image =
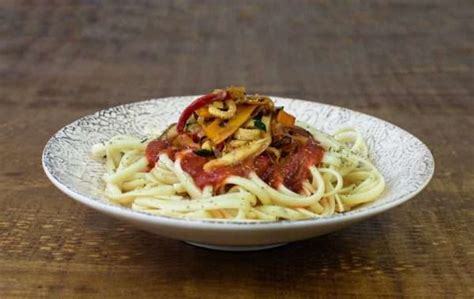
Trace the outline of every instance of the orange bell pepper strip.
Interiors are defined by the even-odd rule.
[[[292,115],[288,113],[287,113],[282,109],[278,112],[277,116],[277,120],[280,124],[281,123],[286,126],[290,127],[294,126],[295,122],[295,117]]]
[[[206,127],[204,127],[204,131],[207,137],[215,144],[219,144],[237,131],[250,117],[253,112],[257,106],[255,105],[239,105],[237,108],[236,114],[229,120],[227,124],[223,125],[223,120],[216,118],[211,124]]]
[[[208,107],[206,106],[207,107],[203,107],[196,110],[197,115],[203,117],[205,118],[213,116],[212,115],[209,111]]]

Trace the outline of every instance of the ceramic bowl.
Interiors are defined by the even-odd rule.
[[[51,138],[45,147],[42,159],[44,169],[49,179],[63,192],[80,203],[103,213],[130,223],[147,231],[171,238],[186,241],[192,244],[216,249],[233,250],[252,250],[268,248],[295,241],[315,237],[335,231],[388,210],[412,198],[428,184],[434,172],[434,159],[428,147],[410,133],[390,123],[368,115],[343,108],[319,103],[293,99],[273,97],[277,105],[282,106],[300,120],[323,131],[330,133],[342,127],[355,127],[362,133],[368,145],[371,159],[386,179],[386,189],[379,200],[348,212],[331,216],[305,220],[256,223],[245,223],[228,221],[185,220],[152,215],[119,206],[107,201],[102,194],[104,186],[101,177],[104,172],[104,165],[91,158],[90,151],[92,144],[107,140],[116,134],[128,134],[145,137],[149,133],[162,131],[171,123],[176,122],[182,109],[196,96],[164,98],[132,103],[103,110],[84,117],[62,128]]]

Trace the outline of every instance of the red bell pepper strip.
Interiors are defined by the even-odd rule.
[[[223,100],[227,97],[227,92],[225,91],[219,91],[221,92],[208,94],[198,98],[195,100],[187,107],[185,109],[180,116],[180,117],[177,124],[177,129],[178,133],[182,133],[184,129],[186,123],[189,118],[193,113],[194,111],[211,103],[215,101]]]

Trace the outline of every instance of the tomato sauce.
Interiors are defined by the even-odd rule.
[[[251,171],[255,171],[260,178],[269,184],[276,188],[283,184],[288,188],[296,192],[301,190],[303,182],[310,177],[309,166],[316,165],[320,163],[324,154],[323,150],[312,138],[308,138],[306,144],[298,146],[297,150],[279,163],[274,163],[265,153],[253,159],[250,159],[236,165],[216,168],[208,172],[204,171],[203,167],[211,158],[200,156],[191,151],[185,153],[180,149],[171,146],[169,142],[161,140],[155,140],[150,142],[146,150],[146,156],[149,162],[149,166],[152,168],[161,153],[166,152],[172,160],[176,159],[176,155],[178,152],[181,159],[181,168],[193,177],[195,184],[202,189],[207,185],[211,185],[216,188],[220,187],[224,180],[228,177],[234,175],[236,176],[247,177]]]
[[[247,176],[252,169],[251,164],[247,161],[243,163],[238,164],[234,166],[222,167],[216,168],[211,171],[207,172],[203,169],[204,164],[206,164],[209,160],[209,158],[202,157],[195,154],[191,152],[183,157],[182,156],[181,162],[181,166],[183,169],[185,171],[193,177],[195,183],[198,187],[202,189],[207,185],[211,185],[218,188],[226,178],[232,175],[243,176]]]
[[[313,139],[309,138],[305,145],[298,147],[297,151],[286,158],[284,162],[273,167],[273,172],[271,180],[269,183],[276,188],[281,184],[293,191],[298,192],[302,189],[302,183],[310,177],[309,167],[320,163],[324,154],[323,150]]]
[[[157,161],[160,154],[165,153],[171,158],[173,159],[175,154],[177,151],[177,149],[173,148],[168,141],[156,139],[156,140],[151,141],[148,145],[146,149],[145,154],[149,164],[149,168],[152,169],[155,165],[156,161]]]

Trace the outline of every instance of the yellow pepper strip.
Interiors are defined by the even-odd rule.
[[[272,141],[271,132],[269,129],[265,133],[263,138],[251,141],[245,145],[239,147],[223,155],[222,157],[211,160],[204,164],[203,168],[206,172],[210,171],[214,168],[232,165],[234,165],[247,159],[251,157],[255,157],[259,155],[269,147]],[[261,120],[267,128],[270,128],[271,116],[263,116]]]
[[[207,137],[212,140],[214,144],[219,144],[238,130],[250,117],[253,112],[257,106],[255,105],[238,105],[236,113],[225,125],[221,126],[222,120],[217,118],[208,126],[203,128]]]
[[[196,114],[197,112],[198,116],[200,116],[205,118],[213,116],[209,113],[208,106],[204,106],[206,107],[202,107],[196,110]]]

